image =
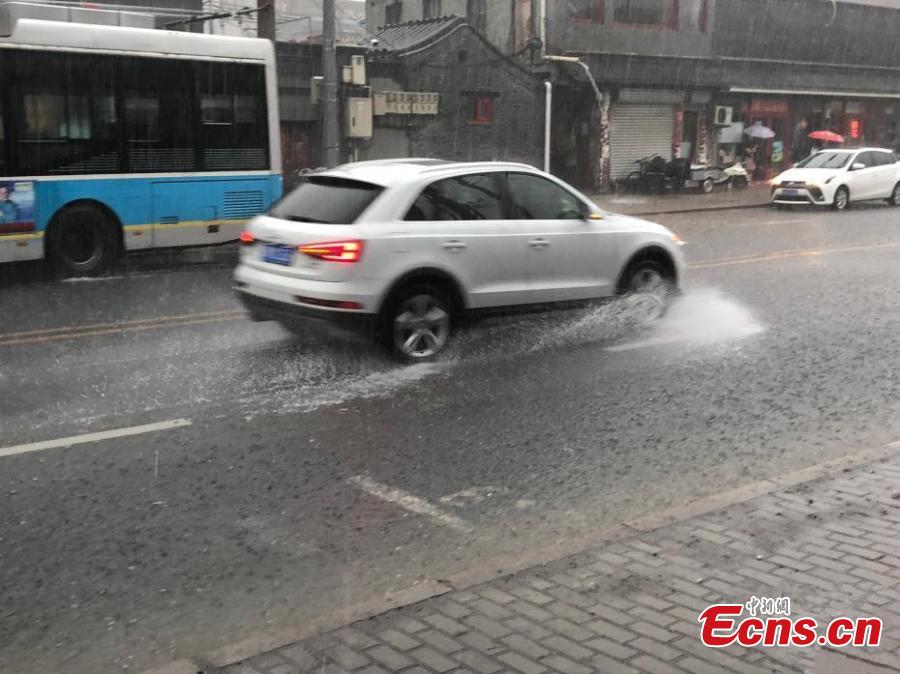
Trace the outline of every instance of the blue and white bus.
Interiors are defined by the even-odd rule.
[[[0,262],[48,258],[62,275],[87,275],[106,270],[124,251],[218,243],[236,239],[244,223],[281,196],[281,167],[274,49],[270,41],[158,30],[20,18],[7,24],[0,39]]]

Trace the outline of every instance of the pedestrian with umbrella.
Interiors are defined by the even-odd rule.
[[[829,130],[818,130],[810,133],[809,137],[814,140],[824,143],[824,147],[828,147],[829,142],[836,145],[843,144],[845,141],[844,137],[837,133]]]
[[[760,180],[764,172],[764,158],[757,141],[766,141],[772,139],[776,134],[772,129],[763,125],[762,122],[758,121],[744,130],[744,134],[750,138],[750,143],[746,153],[745,168],[756,180]]]

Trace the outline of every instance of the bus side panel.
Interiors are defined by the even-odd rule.
[[[54,214],[67,205],[81,201],[95,201],[111,211],[123,229],[125,248],[130,250],[147,248],[212,244],[235,240],[243,227],[250,218],[264,211],[281,196],[282,180],[280,175],[240,176],[233,177],[190,175],[164,178],[133,178],[42,180],[33,180],[35,221],[33,231],[25,233],[0,234],[0,262],[39,259],[44,255],[46,230]]]
[[[254,216],[267,210],[272,201],[276,185],[270,176],[248,177],[242,178],[190,178],[181,180],[163,179],[154,181],[151,187],[154,236],[154,247],[184,246],[221,243],[235,240],[248,220]]]
[[[32,234],[12,234],[6,235],[0,234],[0,263],[41,259],[44,254],[44,238],[42,232]]]
[[[124,230],[124,242],[127,249],[150,248],[153,244],[153,234],[150,216],[150,181],[141,178],[83,179],[74,178],[70,180],[53,180],[37,181],[39,228],[45,231],[54,214],[66,206],[78,201],[89,201],[98,203],[110,211]]]

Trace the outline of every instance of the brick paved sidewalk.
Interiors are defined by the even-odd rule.
[[[495,673],[690,672],[881,672],[900,669],[900,458],[895,450],[885,458],[829,476],[763,495],[720,510],[667,525],[530,570],[429,599],[256,657],[221,670],[225,674],[358,674]],[[811,648],[706,649],[698,641],[698,613],[712,602],[744,602],[751,596],[790,596],[793,617],[814,616],[821,623],[838,616],[879,616],[885,621],[881,647],[847,653]]]

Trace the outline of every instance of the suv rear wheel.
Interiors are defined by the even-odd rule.
[[[416,284],[405,288],[396,293],[383,315],[383,337],[386,345],[394,356],[407,362],[420,362],[435,358],[445,347],[449,338],[451,326],[451,306],[446,293],[440,287],[429,284]]]

